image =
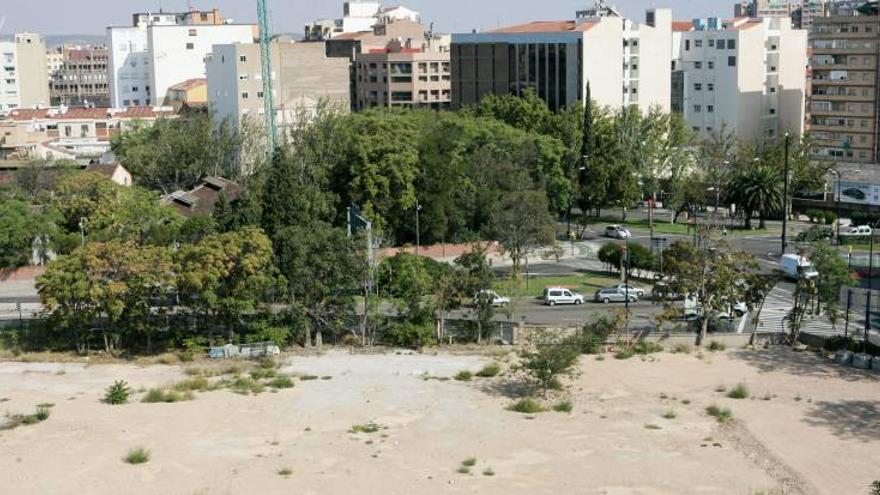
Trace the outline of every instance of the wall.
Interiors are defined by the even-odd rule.
[[[109,27],[107,31],[109,52],[108,73],[108,83],[110,91],[110,103],[113,108],[124,108],[126,100],[131,106],[134,100],[138,100],[143,106],[148,98],[146,89],[150,84],[150,74],[147,32],[145,28],[131,27]],[[138,91],[131,91],[136,87]]]
[[[31,33],[16,34],[16,47],[18,62],[18,77],[20,81],[20,106],[23,108],[46,107],[50,105],[47,51],[45,42],[40,35]]]
[[[606,17],[583,33],[583,70],[581,94],[585,94],[585,88],[588,81],[591,87],[592,99],[602,106],[619,107],[623,101],[623,74],[622,70],[623,56],[623,22],[622,18]],[[577,60],[573,57],[569,57],[569,69],[573,60],[576,65]],[[570,77],[578,75],[576,71],[569,71]],[[664,75],[670,68],[666,67]]]
[[[237,126],[240,122],[240,113],[238,93],[238,45],[223,44],[225,45],[213,45],[212,54],[207,58],[206,67],[208,99],[209,105],[217,122],[222,122],[227,119]]]

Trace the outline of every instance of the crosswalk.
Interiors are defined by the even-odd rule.
[[[768,296],[761,312],[758,327],[759,332],[774,333],[787,333],[791,330],[787,317],[793,307],[793,293],[776,287]],[[808,315],[802,324],[801,332],[824,337],[830,337],[843,334],[843,325],[839,325],[836,330],[825,315]]]

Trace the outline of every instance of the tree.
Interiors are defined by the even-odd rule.
[[[477,338],[478,342],[482,342],[483,330],[491,324],[495,313],[494,302],[488,292],[491,288],[494,278],[494,274],[486,254],[486,247],[475,243],[473,250],[460,256],[454,261],[458,268],[458,290],[461,298],[474,297],[474,313],[476,317],[478,332]]]
[[[824,311],[835,329],[842,312],[840,306],[842,289],[853,282],[852,273],[838,251],[824,242],[817,242],[811,248],[810,260],[818,273],[816,281],[816,290],[820,305],[824,307]]]
[[[740,171],[734,175],[728,187],[730,199],[740,206],[746,215],[746,227],[750,227],[752,213],[758,213],[760,230],[766,228],[766,218],[774,213],[782,210],[784,202],[784,177],[777,169],[769,165],[758,165]]]
[[[399,253],[393,257],[383,260],[378,269],[378,282],[382,294],[392,299],[402,320],[399,324],[388,330],[387,338],[395,345],[420,346],[430,341],[432,332],[431,328],[437,308],[435,296],[440,286],[451,278],[451,266],[427,258],[407,253]]]
[[[705,341],[710,316],[715,312],[727,310],[731,306],[743,300],[747,287],[747,277],[758,269],[757,261],[750,255],[741,251],[733,251],[724,241],[714,241],[705,231],[700,233],[700,237],[698,247],[678,240],[664,253],[665,269],[670,281],[669,286],[672,291],[695,299],[702,317],[702,321],[698,344],[702,345]]]
[[[0,269],[15,268],[29,264],[32,259],[35,244],[35,240],[40,239],[39,244],[46,243],[48,247],[57,233],[57,228],[50,214],[41,212],[27,204],[16,199],[0,198]]]
[[[777,272],[773,272],[768,274],[762,273],[753,273],[748,275],[746,284],[747,289],[744,295],[744,301],[750,313],[753,313],[753,330],[750,339],[750,344],[754,345],[757,333],[760,323],[760,318],[766,299],[779,282],[781,275]]]
[[[77,352],[81,354],[87,352],[89,332],[92,322],[99,312],[99,307],[90,290],[91,280],[87,271],[84,256],[74,255],[60,257],[49,264],[45,272],[36,279],[36,287],[42,303],[50,313],[50,321],[73,334],[73,338]]]
[[[513,264],[513,277],[518,278],[521,271],[522,260],[539,247],[553,242],[553,218],[548,212],[546,195],[542,191],[528,190],[510,192],[502,201],[500,209],[496,212],[493,218],[493,225],[496,238],[501,245],[505,253],[509,255]]]
[[[520,352],[521,368],[526,377],[539,386],[545,396],[550,389],[560,388],[559,378],[563,376],[572,376],[575,372],[575,367],[578,362],[580,351],[578,347],[574,342],[566,340],[562,342],[552,343],[538,343],[534,349],[525,349]]]

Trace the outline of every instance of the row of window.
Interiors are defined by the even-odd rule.
[[[736,39],[708,39],[708,47],[720,50],[726,49],[731,50],[736,49]],[[703,48],[703,40],[697,39],[693,41],[694,48]],[[688,51],[691,49],[691,39],[685,39],[685,50]]]
[[[842,127],[855,128],[857,121],[859,127],[863,129],[870,129],[870,121],[866,119],[847,119],[836,117],[822,117],[813,115],[811,119],[812,124],[817,126],[834,127]]]
[[[870,24],[858,25],[860,24],[818,24],[813,26],[813,32],[816,34],[827,34],[850,33],[857,33],[862,32],[869,33],[873,32],[873,26]]]
[[[141,104],[141,100],[139,99],[135,99],[131,100],[125,99],[127,100],[123,100],[123,105],[124,107],[135,106],[140,106]],[[145,101],[144,105],[146,106],[150,106],[151,104],[151,99],[147,98]]]
[[[736,56],[728,56],[728,67],[736,67]],[[703,61],[693,61],[694,69],[699,69],[697,70],[703,69]],[[707,61],[706,64],[707,69],[712,70],[716,67],[714,61]]]

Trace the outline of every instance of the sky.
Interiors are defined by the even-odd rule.
[[[103,35],[108,25],[129,25],[132,12],[157,11],[161,8],[167,11],[187,10],[188,2],[201,9],[220,8],[224,15],[238,22],[256,22],[256,0],[143,0],[0,0],[0,19],[7,18],[0,35],[10,35],[15,32],[33,31],[48,35],[78,34]],[[436,32],[468,32],[473,29],[483,29],[532,20],[573,19],[575,10],[592,5],[592,0],[388,0],[387,5],[402,4],[420,12],[424,23],[434,22]],[[307,22],[320,18],[341,18],[343,0],[268,0],[274,33],[300,33]],[[732,16],[734,0],[612,0],[628,17],[638,20],[643,19],[645,9],[652,6],[673,8],[673,17],[680,20],[713,16],[726,18]]]

